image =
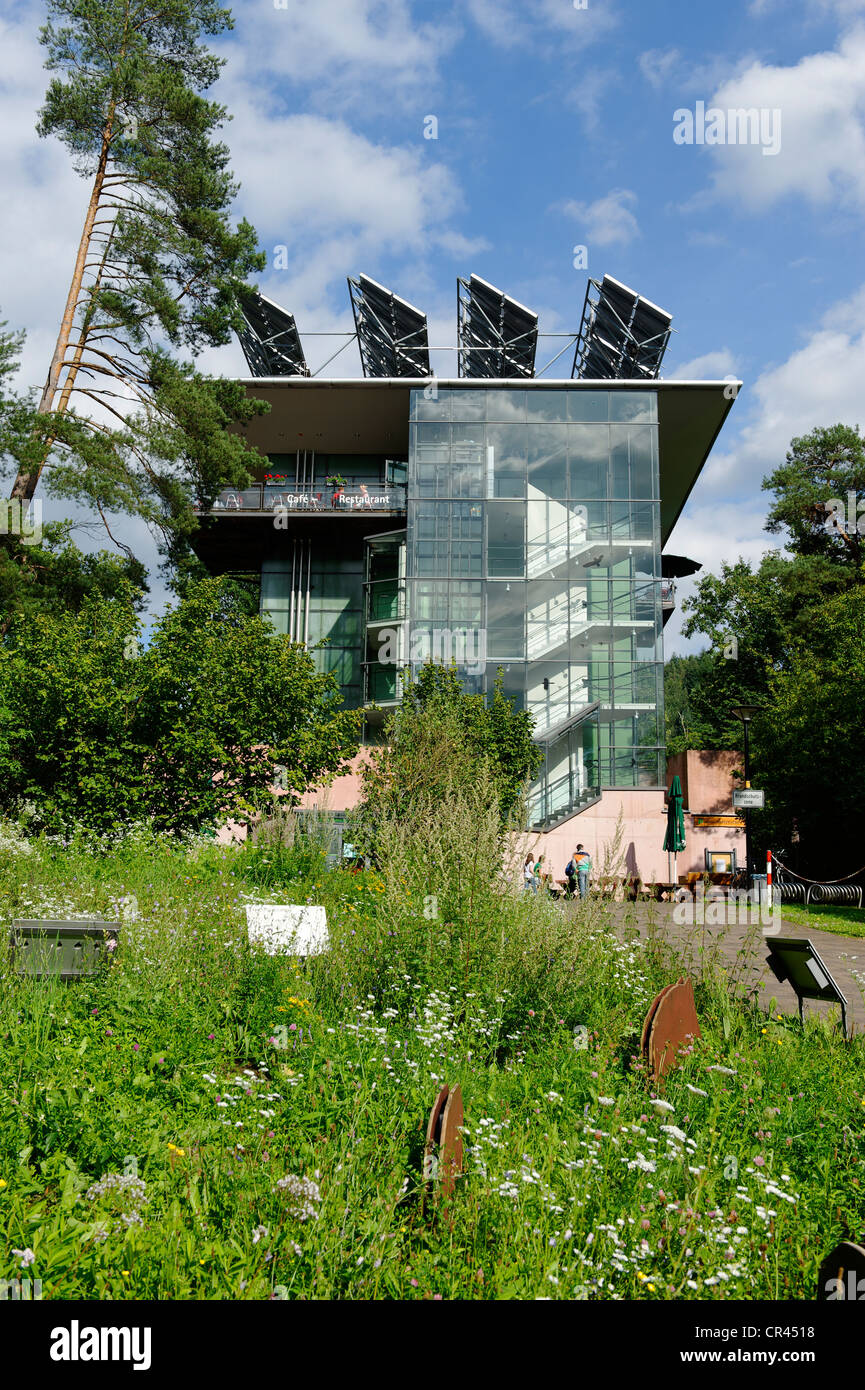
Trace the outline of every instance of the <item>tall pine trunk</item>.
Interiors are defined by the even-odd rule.
[[[37,410],[37,414],[47,414],[52,410],[81,295],[85,265],[88,259],[96,216],[98,211],[107,167],[115,110],[112,104],[103,134],[100,155],[80,241],[74,272],[58,337],[45,386]],[[10,497],[28,503],[33,497],[53,441],[47,439],[42,459],[38,466],[17,474]],[[66,392],[61,402],[61,412],[66,410],[70,393]]]

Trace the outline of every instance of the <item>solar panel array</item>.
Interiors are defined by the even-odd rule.
[[[602,281],[589,279],[571,375],[583,379],[657,379],[671,334],[672,316],[607,274]],[[504,379],[534,378],[539,316],[475,274],[458,280],[458,375],[463,378]],[[362,273],[348,283],[364,377],[425,379],[431,376],[427,315]],[[239,300],[245,326],[238,335],[251,372],[257,377],[310,375],[294,316],[256,291],[246,291]]]
[[[309,370],[293,315],[254,290],[241,295],[239,301],[245,327],[237,334],[252,375],[259,377],[284,376],[310,376]]]
[[[458,279],[458,372],[461,377],[509,379],[534,376],[538,333],[538,315],[475,275],[468,280]]]
[[[361,275],[356,279],[347,279],[357,333],[364,377],[407,378],[429,378],[430,372],[427,315],[368,277]]]
[[[572,376],[584,379],[654,379],[658,377],[671,333],[672,316],[610,276],[605,275],[602,282],[590,279],[585,298],[581,328],[576,347]]]

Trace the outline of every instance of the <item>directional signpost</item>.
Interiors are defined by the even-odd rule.
[[[733,809],[764,809],[765,801],[765,791],[747,788],[745,789],[733,789]]]

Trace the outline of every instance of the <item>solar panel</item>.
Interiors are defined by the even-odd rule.
[[[243,351],[252,374],[257,377],[280,376],[310,376],[294,316],[256,291],[248,291],[239,295],[239,304],[245,323],[238,336]]]
[[[361,275],[355,280],[347,279],[358,338],[362,366],[365,377],[422,378],[431,376],[426,315],[367,276]]]
[[[657,379],[670,336],[672,316],[610,276],[605,275],[602,282],[590,279],[586,292],[582,322],[575,353],[572,376],[584,379]]]
[[[631,324],[631,334],[633,341],[632,357],[635,375],[657,377],[669,341],[672,319],[670,315],[647,300],[639,298]]]
[[[538,334],[538,316],[530,310],[477,276],[473,274],[469,280],[458,279],[458,347],[459,373],[460,377],[499,378],[533,377]]]

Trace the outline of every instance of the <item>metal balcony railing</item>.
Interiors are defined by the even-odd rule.
[[[217,495],[208,510],[199,504],[195,510],[217,514],[223,512],[231,513],[270,514],[276,512],[302,513],[325,512],[357,513],[374,512],[404,512],[406,508],[406,484],[394,483],[383,486],[347,483],[343,486],[307,485],[292,488],[256,485],[245,489],[225,489]]]
[[[402,621],[405,617],[405,583],[400,580],[382,580],[369,582],[368,587],[367,622],[375,622]]]

